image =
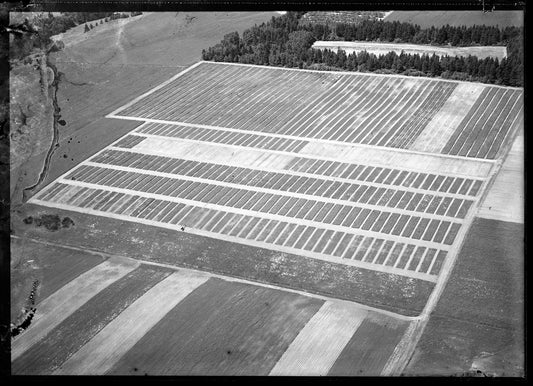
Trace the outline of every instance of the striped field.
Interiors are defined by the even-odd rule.
[[[17,375],[96,375],[100,374],[117,375],[367,375],[379,375],[409,324],[409,319],[398,319],[352,303],[304,295],[238,281],[230,281],[194,271],[178,270],[122,258],[112,258],[82,272],[70,281],[66,278],[59,289],[41,302],[40,313],[30,327],[12,341],[12,374]],[[366,345],[369,335],[382,343],[377,346]],[[61,269],[62,263],[53,265],[51,269]],[[359,358],[355,364],[351,359],[355,357]]]

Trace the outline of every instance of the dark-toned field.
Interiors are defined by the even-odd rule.
[[[118,375],[267,375],[297,334],[324,302],[313,299],[307,299],[298,295],[240,284],[229,283],[218,279],[211,279],[180,303],[146,334],[113,367],[107,374]]]
[[[473,11],[463,11],[395,11],[385,17],[385,21],[393,21],[406,22],[419,25],[423,28],[440,27],[447,25],[454,26],[470,26],[477,25],[498,26],[503,28],[509,26],[524,26],[524,15],[523,11],[505,11],[497,10],[493,12]]]
[[[479,371],[487,375],[510,376],[524,376],[524,356],[524,228],[522,224],[476,218],[462,249],[452,275],[420,341],[405,374],[410,375],[452,375],[475,374]]]

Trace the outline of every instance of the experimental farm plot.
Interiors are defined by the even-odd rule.
[[[142,121],[140,126],[61,177],[32,199],[34,203],[164,227],[216,238],[428,281],[436,282],[447,257],[454,254],[487,182],[521,122],[522,90],[428,79],[281,69],[256,66],[201,62],[112,113],[110,117]]]

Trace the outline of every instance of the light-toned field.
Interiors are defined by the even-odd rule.
[[[524,181],[524,136],[522,130],[516,138],[503,164],[479,209],[478,216],[483,218],[522,223],[524,222],[525,211],[524,204],[525,200]]]
[[[428,152],[441,152],[444,147],[454,133],[455,129],[473,106],[475,102],[479,97],[484,88],[481,84],[468,84],[464,83],[458,85],[452,94],[439,111],[435,114],[422,133],[413,143],[412,150]]]
[[[13,341],[12,372],[18,375],[99,375],[103,374],[142,375],[210,375],[379,375],[410,322],[408,317],[399,319],[353,303],[280,290],[270,286],[259,286],[232,279],[214,277],[210,274],[143,263],[125,258],[112,257],[72,279],[44,300],[42,304],[65,302],[60,308],[42,308],[41,317]],[[106,285],[94,291],[83,291],[88,277],[101,281],[105,277]],[[385,334],[392,338],[384,345],[369,346],[364,343],[369,336],[377,339]],[[365,358],[366,364],[351,363],[345,359],[355,356]],[[72,292],[83,292],[83,299],[71,303]],[[62,247],[42,244],[41,249],[63,250]],[[42,331],[45,320],[57,321]],[[58,262],[51,269],[61,269],[65,262]],[[124,271],[127,266],[129,273],[120,276],[115,273]],[[88,253],[71,250],[75,255]]]
[[[454,47],[421,45],[402,43],[384,43],[360,41],[316,41],[311,48],[318,49],[328,49],[336,52],[342,49],[346,54],[357,53],[365,51],[372,54],[378,55],[385,55],[390,52],[394,52],[399,55],[403,52],[407,54],[413,55],[417,54],[421,56],[425,54],[431,56],[434,54],[438,56],[461,56],[466,57],[471,55],[483,59],[490,57],[500,59],[507,57],[507,51],[505,46],[486,46]]]
[[[220,42],[225,34],[236,31],[242,34],[245,29],[269,20],[273,16],[277,16],[276,12],[149,12],[133,18],[118,19],[97,26],[87,33],[83,33],[83,25],[74,28],[64,33],[61,38],[66,44],[66,48],[57,56],[62,61],[74,61],[80,63],[167,66],[188,66],[201,58],[201,49]]]
[[[509,26],[514,26],[519,27],[524,25],[524,11],[505,11],[497,10],[490,12],[483,12],[481,9],[476,11],[453,11],[449,10],[443,11],[395,11],[385,17],[385,21],[392,21],[406,22],[419,25],[423,28],[440,27],[447,25],[454,26],[472,26],[477,25],[498,26],[502,28]]]

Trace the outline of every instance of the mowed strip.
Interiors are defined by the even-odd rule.
[[[477,215],[484,218],[504,221],[524,223],[524,201],[525,197],[524,182],[524,168],[525,164],[524,153],[524,136],[522,130],[513,143],[511,149],[488,191],[486,196],[481,204]]]
[[[271,371],[269,375],[284,376],[295,376],[299,375],[310,376],[316,376],[327,375],[330,369],[344,348],[367,315],[367,311],[356,306],[337,302],[327,301],[300,332]]]
[[[181,301],[195,289],[206,281],[209,277],[201,275],[196,276],[177,271],[158,283],[146,292],[109,323],[78,351],[52,373],[56,375],[60,374],[81,375],[93,375],[105,373],[156,324],[177,304]]]
[[[11,359],[15,360],[36,343],[42,339],[51,331],[80,307],[101,291],[113,283],[126,275],[138,267],[139,263],[134,261],[118,258],[110,258],[110,259],[82,274],[55,292],[39,304],[31,325],[26,331],[12,341],[12,348]]]
[[[448,141],[454,133],[456,128],[468,113],[483,90],[486,86],[475,84],[468,84],[460,83],[437,113],[432,118],[422,132],[409,148],[413,150],[429,152],[440,153]]]
[[[118,375],[267,375],[299,332],[323,304],[322,300],[306,297],[292,293],[240,283],[232,283],[213,278],[192,293],[175,307],[117,362],[105,374]]]
[[[173,270],[154,266],[142,265],[101,291],[48,333],[44,338],[15,360],[11,366],[12,374],[41,375],[50,374],[77,351],[112,320],[137,299],[156,284],[171,274]]]

